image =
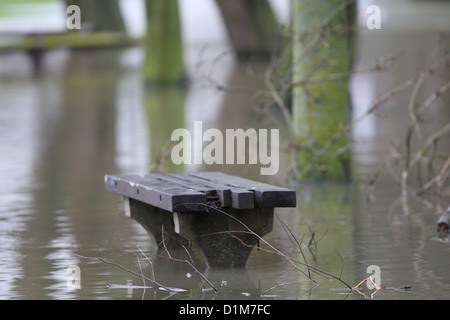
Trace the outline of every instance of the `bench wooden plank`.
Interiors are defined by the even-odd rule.
[[[192,173],[191,175],[231,187],[238,188],[254,192],[254,196],[255,206],[260,208],[275,207],[296,207],[296,194],[295,190],[288,189],[259,182],[239,177],[228,175],[221,172],[202,172],[198,173]]]
[[[159,174],[148,174],[144,176],[136,175],[120,175],[116,176],[110,175],[105,175],[105,185],[107,190],[135,199],[165,210],[173,212],[198,211],[207,211],[208,206],[213,206],[221,208],[231,207],[235,209],[271,208],[276,207],[296,207],[296,192],[292,190],[217,172],[201,172],[186,175],[180,174],[163,175]]]
[[[220,202],[220,207],[230,207],[238,209],[250,209],[254,208],[254,196],[253,192],[240,188],[236,188],[216,183],[212,181],[196,177],[194,175],[174,174],[165,175],[159,174],[149,174],[148,176],[157,177],[162,180],[179,184],[184,187],[193,189],[207,194],[207,200],[210,193],[215,193],[218,195]]]
[[[149,204],[154,206],[171,212],[176,211],[204,211],[206,202],[206,194],[190,189],[184,188],[177,184],[157,179],[135,175],[121,175],[119,176],[105,175],[105,186],[108,191],[114,192]]]
[[[195,184],[211,188],[214,190],[221,190],[227,198],[223,203],[223,207],[230,207],[237,209],[250,209],[254,208],[254,196],[253,192],[239,188],[234,187],[201,178],[195,176],[195,174],[191,174],[187,175],[178,174],[169,176],[176,176],[181,179],[195,183]]]
[[[197,179],[197,181],[203,181],[204,183],[217,185],[223,188],[227,188],[230,192],[231,199],[230,200],[230,207],[237,209],[254,209],[254,194],[252,191],[231,185],[218,182],[210,179],[206,179],[195,173],[192,173],[188,175],[191,179]]]
[[[181,174],[171,174],[167,175],[159,174],[150,174],[145,176],[150,176],[158,178],[165,181],[178,184],[183,187],[195,190],[206,194],[207,202],[211,202],[209,204],[219,207],[227,207],[231,206],[231,193],[230,189],[221,185],[201,179],[196,178]],[[212,202],[216,202],[214,205]]]

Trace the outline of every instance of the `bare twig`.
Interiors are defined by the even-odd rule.
[[[419,162],[430,147],[434,143],[439,139],[446,134],[450,133],[450,123],[442,128],[436,132],[430,137],[427,140],[421,147],[415,155],[413,159],[409,162],[405,168],[402,173],[402,183],[401,183],[403,194],[407,194],[407,179],[409,174],[414,166]]]
[[[302,283],[307,282],[305,281],[299,280],[301,281],[292,281],[280,283],[273,286],[267,289],[261,293],[261,296],[265,296],[268,292],[273,290],[279,287],[285,286]],[[314,286],[317,286],[317,284],[314,284]]]
[[[297,246],[299,249],[304,261],[308,271],[308,277],[311,278],[311,274],[307,260],[303,252],[301,245],[298,240],[292,232],[291,230],[283,221],[279,220],[281,224],[285,229],[288,233],[293,239],[297,245]]]
[[[450,81],[449,81],[437,89],[417,108],[417,112],[419,116],[424,113],[433,102],[440,97],[448,90],[450,89]]]
[[[211,209],[224,214],[229,217],[233,219],[243,226],[243,227],[249,231],[228,231],[224,232],[235,238],[241,242],[245,246],[253,248],[258,248],[267,252],[274,253],[283,257],[289,262],[298,270],[312,281],[317,284],[318,283],[315,279],[311,278],[300,269],[297,264],[301,265],[306,266],[312,271],[318,274],[324,275],[339,281],[351,289],[352,287],[339,277],[318,268],[310,265],[288,256],[283,253],[279,250],[274,247],[264,239],[254,232],[245,224],[243,222],[224,211],[213,207],[208,205],[204,205]],[[231,233],[249,233],[255,236],[262,242],[269,246],[272,250],[263,249],[261,247],[248,244],[243,241],[238,237]]]
[[[440,189],[444,185],[445,181],[449,178],[450,174],[450,155],[442,166],[437,175],[435,176],[426,183],[415,192],[416,195],[420,195],[424,193],[428,190],[434,185],[435,185]]]
[[[185,259],[180,259],[172,257],[172,256],[166,246],[164,239],[163,239],[162,243],[165,251],[167,253],[169,260],[177,262],[184,263],[190,266],[195,273],[199,278],[203,286],[203,281],[205,281],[217,294],[218,290],[202,273],[196,268],[194,264],[189,261]],[[182,247],[186,252],[191,260],[192,262],[192,258],[189,252],[184,245]]]

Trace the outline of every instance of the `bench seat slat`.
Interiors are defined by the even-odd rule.
[[[213,203],[221,208],[230,207],[237,209],[242,209],[284,207],[296,207],[296,192],[292,190],[218,172],[200,172],[198,173],[161,175],[163,174],[131,175],[105,175],[105,186],[107,190],[132,198],[171,212],[196,211],[205,211],[212,200],[217,202]]]
[[[216,195],[220,203],[220,207],[227,207],[231,206],[231,192],[229,188],[221,186],[212,182],[208,182],[204,180],[196,178],[181,174],[171,174],[167,175],[157,174],[150,174],[145,176],[151,176],[158,179],[172,183],[178,184],[181,187],[192,189],[196,191],[205,193],[207,196]]]
[[[217,183],[211,180],[206,180],[202,178],[198,177],[194,174],[185,175],[179,174],[169,176],[174,176],[187,182],[190,182],[201,186],[210,188],[210,190],[215,190],[222,194],[224,198],[222,207],[230,207],[237,209],[250,209],[254,208],[254,196],[253,192],[244,189],[226,185],[222,183]]]
[[[151,179],[136,175],[129,175],[113,176],[107,175],[105,178],[105,185],[107,190],[141,201],[162,209],[169,211],[204,211],[206,200],[206,196],[204,193],[182,187],[178,184],[156,179]]]
[[[198,177],[231,187],[254,192],[255,196],[255,206],[260,208],[275,207],[296,207],[296,191],[276,186],[247,179],[239,177],[228,175],[221,172],[202,172],[190,174],[196,177]]]

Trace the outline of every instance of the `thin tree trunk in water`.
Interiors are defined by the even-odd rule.
[[[268,0],[215,0],[221,12],[231,42],[239,58],[245,59],[251,56],[261,57],[265,58],[269,57],[274,46],[276,39],[278,28],[278,22]]]
[[[185,78],[185,72],[183,58],[183,53],[181,31],[181,27],[178,4],[178,0],[146,0],[147,26],[147,32],[145,42],[146,52],[145,63],[143,69],[144,78],[146,82],[154,84],[165,85],[177,85],[182,83]]]
[[[293,128],[296,138],[298,169],[306,175],[300,178],[344,180],[350,180],[350,167],[351,157],[349,149],[349,137],[345,134],[339,136],[343,126],[347,125],[350,118],[350,99],[348,89],[348,79],[346,75],[350,69],[352,53],[351,36],[347,27],[352,23],[351,11],[343,5],[342,0],[313,1],[309,0],[292,0],[294,41],[293,50],[293,105],[292,110]]]

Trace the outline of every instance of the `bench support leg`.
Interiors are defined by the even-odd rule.
[[[206,212],[191,212],[173,213],[159,209],[136,200],[129,199],[130,216],[143,226],[158,245],[164,240],[168,248],[180,246],[180,244],[187,245],[191,242],[199,248],[204,258],[206,265],[211,268],[244,268],[252,249],[259,244],[259,239],[271,231],[273,227],[273,208],[236,210],[231,208],[211,209]]]
[[[125,211],[128,215],[139,223],[147,232],[151,238],[156,248],[163,250],[164,246],[162,244],[163,240],[168,251],[179,249],[182,245],[189,246],[189,240],[181,236],[175,232],[172,213],[156,207],[147,204],[140,201],[128,198],[125,198]]]

